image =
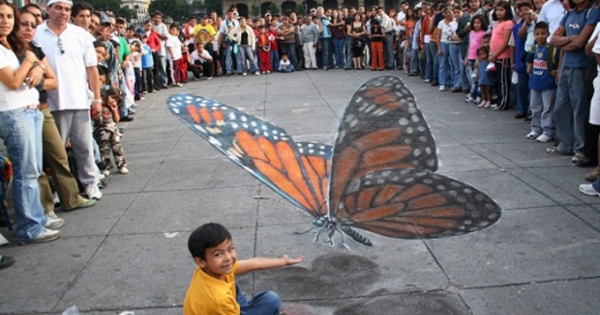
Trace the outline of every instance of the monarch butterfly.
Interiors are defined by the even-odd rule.
[[[361,229],[390,237],[407,239],[432,238],[460,235],[485,228],[500,220],[501,208],[484,193],[469,185],[448,177],[434,173],[438,167],[437,150],[430,129],[410,92],[399,77],[383,76],[368,80],[354,93],[338,127],[333,146],[307,142],[294,142],[285,130],[240,110],[203,97],[185,94],[172,95],[168,101],[168,107],[175,115],[218,150],[297,207],[312,216],[314,225],[321,229],[315,238],[317,242],[320,233],[326,232],[331,245],[336,231],[340,233],[342,244],[346,246],[344,234],[365,245],[372,246],[371,242]]]

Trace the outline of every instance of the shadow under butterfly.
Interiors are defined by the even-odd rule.
[[[327,243],[333,244],[335,232],[341,232],[341,242],[346,248],[345,235],[362,244],[372,246],[371,242],[361,229],[393,238],[414,239],[437,238],[460,235],[480,230],[498,222],[502,210],[489,196],[475,188],[458,180],[435,173],[438,167],[437,150],[431,131],[412,95],[400,78],[393,76],[381,76],[369,80],[362,84],[352,97],[341,119],[333,145],[305,142],[294,142],[285,130],[245,112],[204,97],[186,94],[173,95],[167,100],[170,111],[219,151],[304,212],[312,216],[314,226],[309,230],[317,228],[315,243],[321,233],[327,233]]]

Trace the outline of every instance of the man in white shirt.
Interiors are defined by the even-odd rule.
[[[560,22],[564,16],[565,12],[564,8],[560,0],[549,0],[543,5],[538,17],[538,21],[542,21],[548,23],[549,27],[550,36],[547,38],[549,43],[553,34],[560,24]]]
[[[200,42],[196,44],[196,49],[190,56],[191,61],[190,66],[190,70],[194,75],[194,77],[199,79],[201,74],[209,80],[213,79],[212,78],[212,66],[213,60],[209,52],[203,48],[204,44]]]
[[[233,11],[231,8],[227,13],[227,17],[221,24],[219,30],[219,34],[220,38],[219,42],[223,44],[221,55],[224,59],[225,63],[226,75],[230,75],[232,72],[232,55],[234,44],[234,42],[229,39],[228,36],[231,31],[239,27],[239,23],[234,17]]]
[[[84,187],[89,198],[100,199],[102,195],[98,187],[99,175],[98,169],[94,162],[92,139],[91,135],[90,106],[88,95],[88,85],[93,94],[93,100],[91,105],[92,115],[98,115],[101,110],[102,102],[100,94],[100,87],[95,49],[85,30],[69,23],[72,2],[68,0],[50,0],[46,9],[49,19],[44,23],[38,26],[34,40],[42,47],[50,66],[55,72],[58,82],[58,89],[48,91],[48,102],[64,144],[70,139],[77,166],[77,172],[79,180]]]
[[[158,68],[159,76],[159,85],[163,88],[167,88],[166,58],[166,41],[168,38],[169,31],[167,26],[162,21],[162,12],[157,11],[152,14],[153,24],[152,28],[157,34],[161,42],[160,49],[158,50],[158,54],[160,62],[160,65],[154,64]]]
[[[385,33],[384,52],[384,59],[386,67],[389,70],[393,69],[394,65],[394,60],[393,37],[393,20],[387,15],[382,7],[380,7],[377,12],[380,19],[380,24],[383,29]]]

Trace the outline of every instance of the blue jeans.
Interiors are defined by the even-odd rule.
[[[438,82],[439,67],[438,52],[437,43],[433,42],[429,42],[431,43],[426,44],[426,78],[432,82]]]
[[[351,47],[352,41],[351,37],[347,36],[346,35],[345,44],[345,69],[352,69],[353,65]]]
[[[279,62],[280,60],[279,55],[277,50],[270,50],[271,69],[273,69],[274,70],[279,68]],[[259,57],[258,59],[260,59]]]
[[[42,168],[42,138],[43,114],[37,110],[21,108],[16,110],[0,111],[0,136],[4,141],[9,158],[13,165],[14,171],[12,187],[13,199],[17,227],[16,234],[19,242],[29,242],[41,232],[47,220],[40,199],[40,191],[38,181]]]
[[[232,73],[232,58],[236,58],[237,68],[238,72],[241,73],[242,71],[242,64],[240,58],[239,59],[240,54],[233,54],[233,51],[234,43],[230,43],[226,42],[225,47],[222,51],[222,54],[225,60],[225,67],[227,75]]]
[[[240,306],[240,311],[241,315],[275,315],[279,314],[280,302],[279,296],[275,292],[271,291],[264,291],[260,292],[253,296],[252,300],[248,301],[242,292],[238,284],[236,282],[236,292],[237,302]]]
[[[258,67],[256,61],[254,57],[254,53],[249,45],[239,45],[238,48],[240,57],[239,60],[241,61],[239,67],[238,65],[238,69],[241,68],[244,73],[251,72],[253,73],[258,71]],[[248,67],[246,61],[247,60],[248,60],[250,64],[249,69]]]
[[[585,128],[586,118],[589,113],[589,100],[586,96],[584,79],[586,69],[562,67],[559,73],[559,81],[557,89],[555,109],[554,113],[556,133],[559,141],[558,149],[563,152],[568,153],[574,152],[583,154],[585,151]]]
[[[450,44],[446,43],[441,43],[441,47],[443,54],[439,58],[439,82],[440,86],[452,86],[452,77],[453,69],[450,57]]]
[[[160,55],[159,56],[159,57],[161,64],[158,70],[159,71],[159,75],[160,83],[162,84],[161,87],[163,87],[167,85],[168,84],[168,80],[166,70],[167,65],[166,62],[166,56]]]
[[[530,100],[529,78],[529,74],[525,72],[523,73],[518,72],[517,96],[517,113],[527,114],[528,112]]]
[[[419,50],[417,49],[412,49],[412,51],[410,61],[410,74],[416,75],[420,73],[419,68]]]
[[[393,34],[390,33],[385,35],[384,48],[384,59],[386,68],[390,69],[394,68],[395,60],[393,44],[394,40],[393,39]]]
[[[449,44],[450,55],[449,57],[452,70],[451,77],[451,82],[453,82],[452,87],[455,88],[461,88],[461,73],[460,69],[462,64],[462,60],[460,52],[460,44]]]
[[[343,67],[345,63],[344,54],[346,39],[344,38],[340,39],[333,39],[333,43],[335,56],[335,66],[339,68]]]
[[[481,95],[478,84],[473,79],[472,73],[477,70],[475,70],[474,67],[475,60],[470,60],[468,61],[468,65],[465,69],[466,75],[469,81],[470,87],[470,96],[473,98],[481,97]]]
[[[332,39],[330,38],[321,38],[320,41],[322,49],[322,66],[325,67],[329,67],[330,65],[329,63],[330,59],[331,49]]]

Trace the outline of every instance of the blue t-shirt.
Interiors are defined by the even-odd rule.
[[[323,27],[322,38],[331,38],[332,36],[332,34],[329,28],[330,22],[324,15],[322,18],[321,16],[321,22]]]
[[[565,36],[579,35],[586,25],[595,25],[600,19],[600,10],[591,5],[585,9],[578,13],[575,8],[568,12],[567,12],[559,24],[565,28]],[[583,47],[574,51],[565,51],[563,59],[562,66],[572,68],[585,68],[591,65],[591,59],[585,55],[585,48]]]
[[[551,76],[548,70],[548,66],[547,61],[550,50],[548,45],[541,47],[536,44],[532,47],[532,51],[528,54],[527,63],[533,64],[532,71],[529,83],[531,90],[542,91],[556,89],[555,77]],[[554,59],[554,65],[558,65],[559,53],[555,48]]]
[[[153,67],[153,62],[151,49],[149,45],[145,44],[143,44],[142,47],[144,53],[143,53],[141,58],[142,68],[145,69]]]
[[[519,73],[526,73],[527,70],[526,65],[526,59],[527,53],[525,50],[525,44],[526,38],[521,38],[517,35],[525,20],[520,21],[520,22],[513,26],[512,30],[515,46],[515,70]]]

